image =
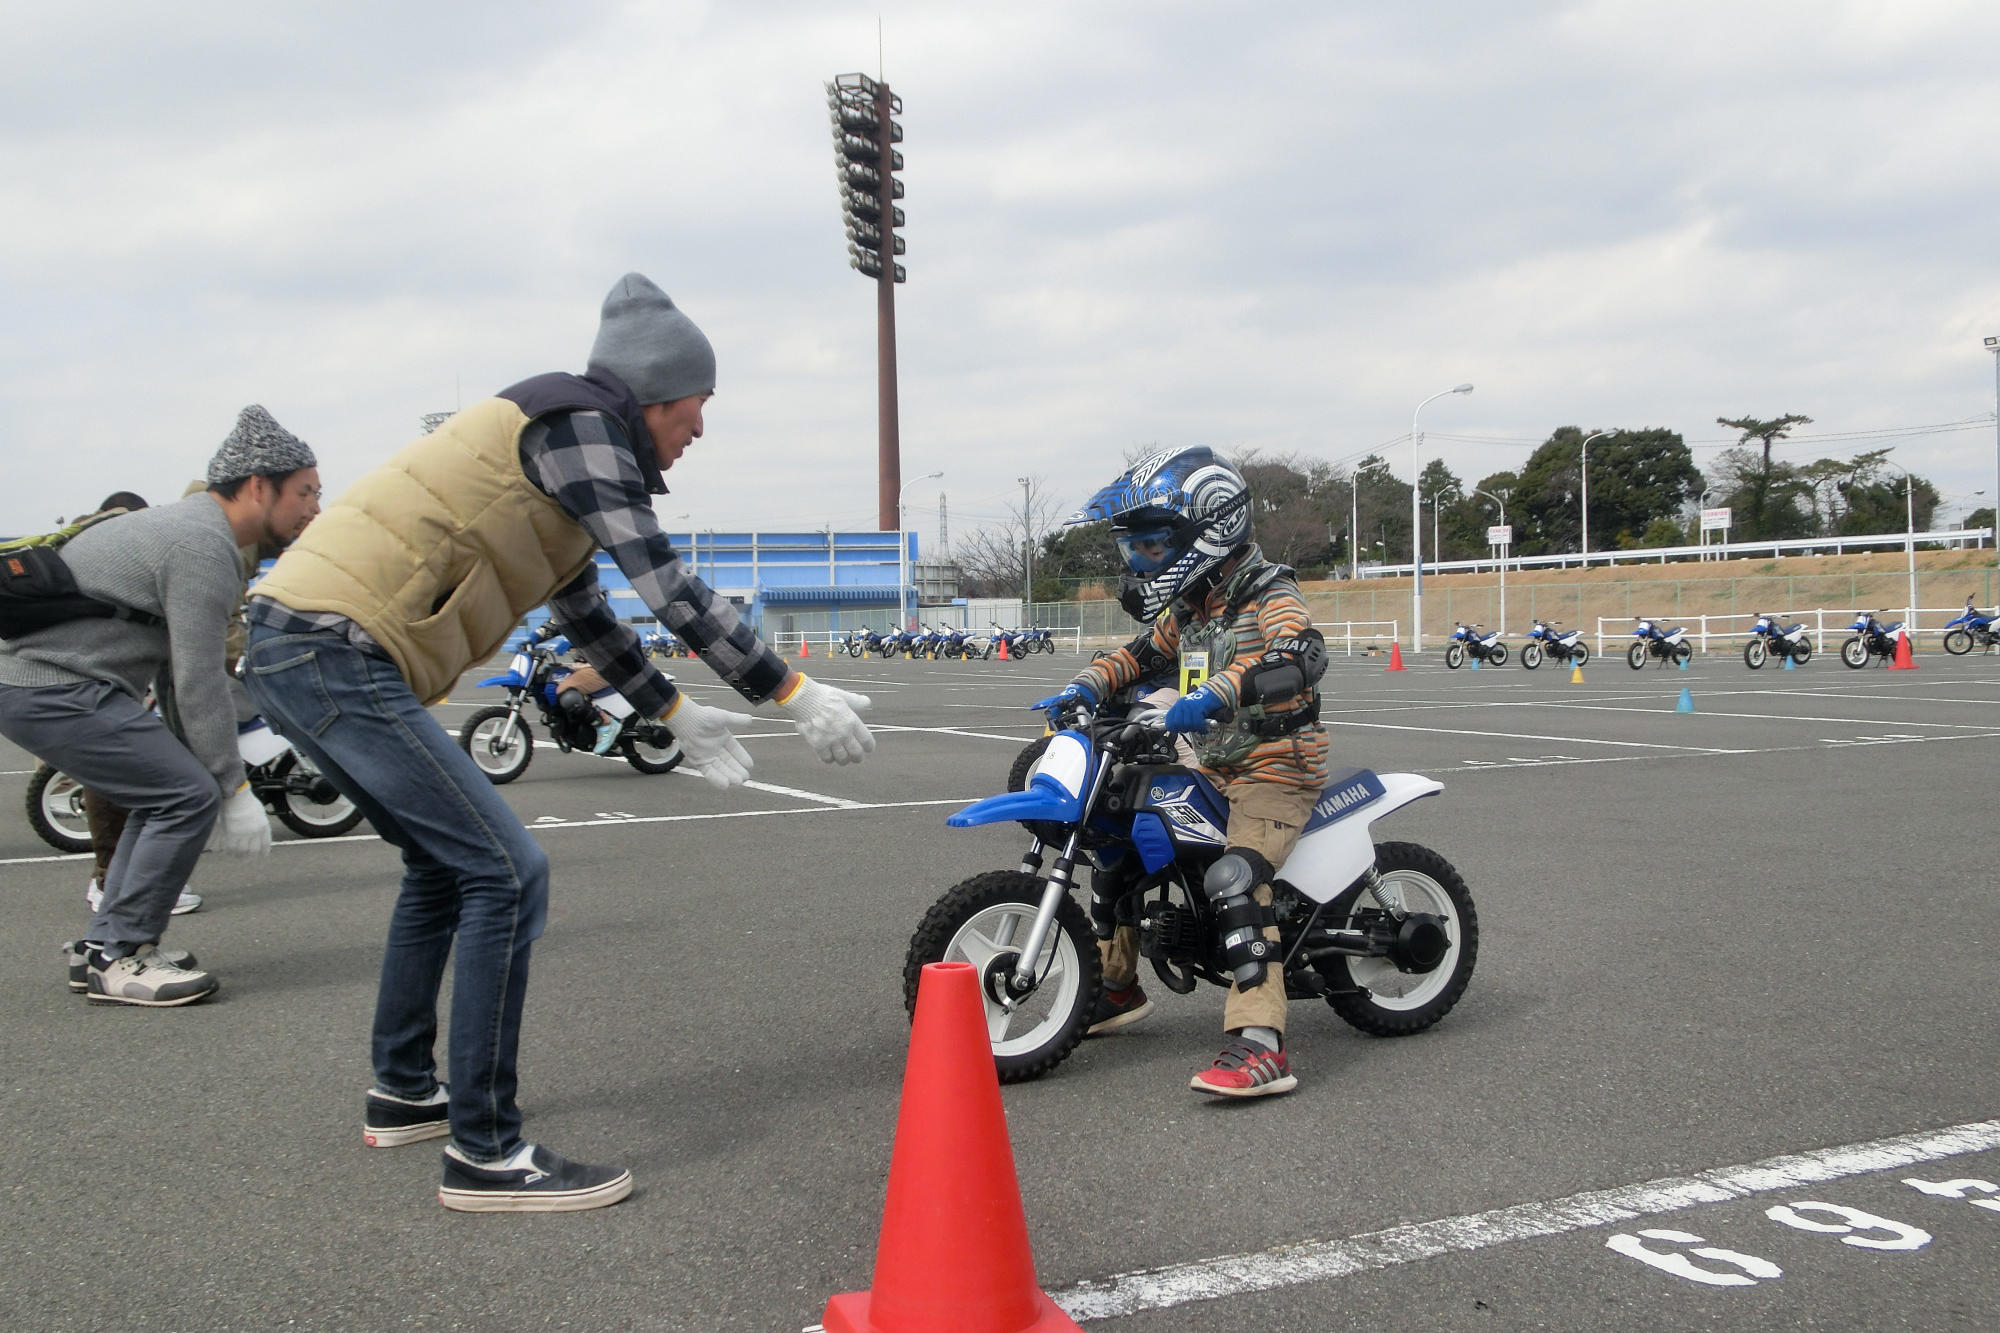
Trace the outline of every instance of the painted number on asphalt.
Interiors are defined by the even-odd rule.
[[[1781,1267],[1762,1257],[1712,1245],[1693,1233],[1668,1229],[1650,1229],[1609,1237],[1605,1247],[1668,1274],[1705,1285],[1721,1287],[1749,1286],[1782,1276]],[[1766,1218],[1796,1230],[1839,1237],[1844,1245],[1867,1250],[1912,1252],[1931,1244],[1934,1235],[1921,1228],[1844,1205],[1801,1199],[1765,1209]],[[1968,1177],[1937,1182],[1905,1177],[1901,1183],[1932,1197],[1961,1200],[1988,1211],[2000,1212],[2000,1199],[1979,1196],[2000,1195],[2000,1184]]]

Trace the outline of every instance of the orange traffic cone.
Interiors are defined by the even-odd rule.
[[[1005,661],[1010,659],[1008,648],[1008,640],[1003,637],[999,640],[998,651],[997,655],[999,659]]]
[[[801,649],[798,657],[804,659],[811,657],[808,642],[802,638]]]
[[[871,1290],[834,1295],[821,1318],[826,1333],[1080,1333],[1080,1329],[1038,1288],[981,999],[978,969],[968,963],[929,963],[922,970]]]
[[[1393,642],[1390,655],[1390,662],[1386,669],[1388,671],[1402,671],[1407,670],[1403,662],[1399,642]]]
[[[1910,634],[1906,631],[1898,636],[1898,642],[1890,669],[1903,670],[1918,669],[1914,660]]]

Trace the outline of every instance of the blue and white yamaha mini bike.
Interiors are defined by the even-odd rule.
[[[1752,669],[1761,669],[1771,656],[1790,661],[1796,666],[1804,666],[1815,650],[1803,622],[1786,625],[1778,618],[1767,613],[1759,613],[1751,630],[1751,637],[1745,646],[1743,655],[1746,665]]]
[[[1977,645],[1990,653],[2000,644],[2000,633],[1995,630],[1995,618],[1978,611],[1968,596],[1965,612],[1944,626],[1943,646],[1948,654],[1964,655]]]
[[[1521,651],[1521,666],[1530,670],[1538,668],[1545,657],[1560,664],[1573,664],[1579,668],[1589,662],[1590,650],[1580,629],[1563,631],[1558,627],[1560,623],[1535,620]]]
[[[1019,821],[1032,838],[1018,869],[985,872],[954,886],[927,912],[909,944],[904,976],[906,1004],[913,1013],[921,967],[936,961],[967,961],[979,969],[991,1043],[1002,1082],[1034,1079],[1059,1065],[1085,1035],[1102,981],[1097,940],[1122,924],[1137,926],[1140,952],[1168,988],[1185,995],[1202,981],[1229,986],[1217,909],[1202,888],[1205,871],[1225,850],[1226,804],[1204,775],[1174,761],[1173,736],[1160,729],[1156,711],[1128,718],[1074,711],[1050,740],[1023,789],[976,802],[946,820],[959,828]],[[1345,1021],[1372,1035],[1403,1035],[1428,1029],[1454,1007],[1468,985],[1478,951],[1478,921],[1471,896],[1457,871],[1438,853],[1409,842],[1374,842],[1370,824],[1443,787],[1424,776],[1349,769],[1333,775],[1295,848],[1273,880],[1278,957],[1291,998],[1323,998]],[[1089,913],[1071,894],[1083,869],[1089,870]]]
[[[1665,630],[1655,620],[1641,617],[1636,619],[1633,642],[1627,649],[1627,662],[1633,670],[1642,669],[1649,658],[1677,666],[1692,657],[1693,647],[1687,640],[1684,626]]]

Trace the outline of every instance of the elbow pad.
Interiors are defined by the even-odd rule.
[[[1275,640],[1261,656],[1245,670],[1239,692],[1241,702],[1244,706],[1287,702],[1317,683],[1324,674],[1327,663],[1323,635],[1315,629],[1308,628],[1300,634]]]

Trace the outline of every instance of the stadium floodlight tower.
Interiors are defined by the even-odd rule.
[[[903,156],[893,147],[904,135],[894,116],[902,113],[902,103],[886,83],[852,72],[825,84],[851,268],[876,281],[878,326],[878,524],[881,531],[899,530],[900,456],[893,284],[906,281],[906,270],[894,257],[905,253],[905,242],[897,232],[904,225],[904,213],[893,201],[904,197],[904,184],[895,174],[903,168]]]

